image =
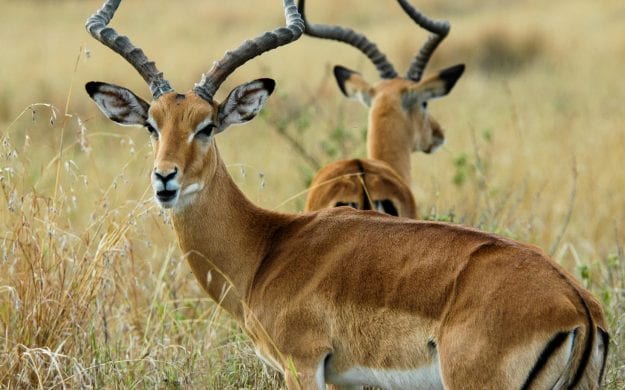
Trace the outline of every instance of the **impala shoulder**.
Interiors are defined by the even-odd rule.
[[[305,213],[294,215],[282,215],[282,217],[279,221],[274,223],[270,237],[267,241],[272,247],[282,242],[287,242],[293,235],[297,235],[301,230],[306,228],[316,217],[314,212],[310,213]]]

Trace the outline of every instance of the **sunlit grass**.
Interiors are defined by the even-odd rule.
[[[201,290],[180,253],[167,215],[152,202],[148,176],[152,156],[145,129],[117,128],[106,122],[81,88],[86,81],[96,79],[122,84],[147,97],[144,82],[124,61],[88,37],[83,28],[84,19],[100,5],[100,1],[62,1],[46,2],[1,0],[0,35],[11,54],[0,57],[0,265],[0,383],[7,388],[152,387],[181,388],[278,388],[282,379],[257,359],[249,341]],[[447,145],[436,154],[413,157],[413,188],[425,217],[463,223],[539,245],[583,281],[605,305],[613,341],[606,380],[609,390],[625,386],[624,316],[625,268],[625,176],[621,169],[625,146],[625,84],[619,82],[625,63],[625,5],[619,1],[589,2],[581,1],[463,2],[427,0],[422,5],[437,17],[451,19],[453,28],[429,70],[466,61],[467,71],[449,96],[429,106],[446,131]],[[344,100],[331,77],[330,66],[338,63],[360,71],[372,82],[376,77],[372,67],[355,50],[333,43],[304,38],[293,45],[262,56],[239,70],[225,83],[220,96],[236,84],[259,77],[274,77],[279,85],[261,119],[219,135],[218,144],[236,182],[255,203],[285,211],[300,211],[315,164],[325,164],[332,159],[365,154],[362,139],[367,110],[353,102]],[[187,90],[225,49],[282,22],[280,2],[243,0],[225,6],[218,0],[178,2],[126,0],[113,24],[143,47],[178,89]],[[321,22],[348,24],[368,33],[402,70],[425,36],[390,2],[373,2],[310,0],[310,16]],[[305,152],[295,149],[292,139],[305,146]]]

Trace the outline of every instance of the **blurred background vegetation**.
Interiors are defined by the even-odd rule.
[[[66,1],[0,0],[0,265],[0,382],[3,387],[60,388],[64,387],[280,388],[280,376],[262,366],[247,339],[203,294],[177,248],[168,215],[152,203],[148,177],[152,157],[146,130],[116,127],[106,120],[83,91],[84,82],[98,80],[124,85],[146,98],[150,95],[142,79],[123,59],[89,37],[83,28],[85,19],[102,4],[99,0]],[[621,0],[516,0],[413,0],[414,4],[432,17],[450,20],[453,29],[437,52],[425,73],[462,62],[467,64],[467,71],[450,95],[429,105],[430,111],[446,129],[447,144],[434,155],[413,155],[413,187],[424,218],[464,223],[540,246],[579,278],[604,302],[613,336],[606,388],[617,389],[625,387],[624,323],[625,242],[625,82],[625,3]],[[221,87],[218,100],[237,84],[259,77],[274,77],[279,86],[259,119],[218,136],[219,148],[237,183],[254,202],[268,208],[299,213],[303,206],[306,187],[318,166],[339,158],[365,156],[366,109],[342,97],[330,73],[336,63],[360,71],[371,82],[378,74],[362,54],[342,44],[305,37],[291,45],[268,53],[239,68]],[[284,23],[280,0],[183,0],[126,0],[111,24],[145,50],[179,92],[189,89],[217,58],[243,40]],[[395,1],[308,0],[310,21],[339,24],[367,33],[402,71],[427,36],[404,15]]]

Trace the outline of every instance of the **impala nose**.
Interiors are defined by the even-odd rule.
[[[155,167],[153,174],[153,186],[158,200],[163,203],[166,203],[176,198],[180,186],[176,179],[178,175],[178,168],[174,167],[173,169],[167,170],[160,170]]]
[[[164,172],[158,172],[156,168],[155,167],[154,173],[155,177],[160,180],[162,181],[166,188],[166,186],[167,182],[174,179],[177,175],[178,171],[177,167],[174,167],[173,171],[169,172],[170,173]]]

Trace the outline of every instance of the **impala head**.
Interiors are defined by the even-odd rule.
[[[235,69],[252,58],[277,47],[293,42],[301,36],[304,26],[293,0],[283,0],[287,26],[245,42],[237,49],[227,52],[223,58],[215,63],[212,68],[191,91],[181,94],[174,91],[153,62],[149,61],[141,49],[132,45],[127,37],[119,36],[116,31],[107,26],[122,0],[108,0],[101,9],[87,20],[86,27],[95,38],[127,59],[141,75],[150,87],[153,97],[152,102],[147,102],[128,89],[116,85],[99,82],[90,82],[86,84],[87,93],[108,118],[121,125],[145,127],[150,134],[154,151],[154,164],[151,177],[155,198],[163,208],[168,208],[189,203],[193,198],[210,180],[215,171],[218,158],[213,137],[231,125],[247,122],[256,116],[274,90],[275,82],[270,79],[258,79],[241,85],[233,89],[221,104],[212,98],[221,84]]]
[[[428,114],[427,109],[429,100],[444,96],[451,90],[463,72],[465,65],[456,65],[419,81],[403,78],[383,79],[374,85],[369,84],[359,73],[350,70],[341,66],[335,66],[334,72],[338,85],[345,96],[359,101],[370,108],[370,119],[375,127],[403,129],[409,133],[412,143],[412,150],[430,153],[434,151],[444,143],[444,131],[436,120]]]
[[[235,88],[221,104],[203,99],[194,90],[183,94],[172,92],[165,93],[149,104],[131,91],[119,86],[98,82],[91,82],[86,85],[87,91],[107,117],[121,125],[145,127],[151,137],[154,153],[154,163],[151,175],[151,181],[156,199],[163,208],[174,207],[179,201],[186,203],[210,181],[216,165],[213,137],[231,125],[249,121],[259,112],[274,88],[275,82],[270,79],[258,79]]]
[[[376,127],[402,129],[410,133],[413,151],[433,152],[444,143],[444,131],[437,121],[428,114],[427,107],[429,100],[442,97],[449,93],[464,71],[464,64],[454,65],[422,80],[423,72],[434,51],[449,32],[450,27],[448,22],[431,20],[419,12],[404,0],[398,0],[399,4],[414,22],[432,33],[413,60],[404,78],[400,77],[386,57],[376,46],[363,35],[347,28],[309,23],[305,16],[305,0],[299,0],[298,7],[306,25],[305,34],[316,37],[340,41],[355,47],[362,52],[372,61],[379,73],[381,80],[373,84],[368,82],[358,73],[341,66],[335,66],[334,73],[339,87],[346,97],[356,99],[370,108],[370,119]]]

